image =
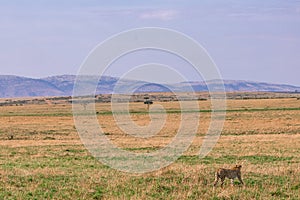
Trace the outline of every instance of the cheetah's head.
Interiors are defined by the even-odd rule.
[[[235,168],[241,169],[242,167],[242,165],[236,165]]]

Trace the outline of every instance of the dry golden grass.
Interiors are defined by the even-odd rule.
[[[210,101],[198,101],[201,110],[198,131],[190,148],[174,164],[158,171],[141,175],[129,174],[112,169],[100,163],[90,155],[81,143],[75,128],[70,104],[45,105],[1,106],[0,110],[0,199],[299,199],[300,179],[300,107],[300,100],[290,99],[238,100],[228,100],[226,120],[222,134],[215,148],[203,159],[199,159],[197,155],[210,122],[210,113],[205,111],[210,110]],[[117,127],[113,117],[110,113],[110,103],[100,103],[96,106],[99,121],[106,135],[117,145],[123,148],[137,152],[153,151],[164,146],[170,142],[177,131],[180,123],[180,114],[178,102],[153,102],[156,104],[160,103],[168,111],[173,111],[166,114],[166,123],[158,134],[148,139],[135,138],[124,133]],[[227,180],[224,189],[218,187],[213,191],[214,170],[220,167],[229,167],[238,163],[243,165],[242,171],[245,187],[230,187]],[[145,105],[141,103],[131,103],[130,108],[133,113],[130,118],[138,125],[147,125],[150,121]],[[156,113],[155,117],[160,117],[161,113]],[[13,134],[13,138],[8,137]]]

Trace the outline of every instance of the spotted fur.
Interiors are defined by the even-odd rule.
[[[221,187],[223,186],[225,178],[227,178],[231,180],[231,185],[233,185],[233,182],[235,178],[239,178],[238,179],[242,185],[243,184],[244,184],[241,177],[241,170],[242,166],[241,165],[237,165],[231,169],[228,169],[220,168],[216,171],[215,176],[215,180],[213,185],[216,186],[219,180],[221,180]]]

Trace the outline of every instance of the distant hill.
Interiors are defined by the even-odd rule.
[[[49,82],[42,79],[35,79],[23,77],[7,75],[0,75],[0,97],[2,98],[21,97],[42,96],[61,96],[65,95],[65,92],[59,88]]]
[[[0,98],[26,97],[43,96],[71,96],[73,92],[73,87],[76,76],[74,75],[67,75],[53,76],[45,78],[37,79],[8,75],[0,75]],[[258,92],[262,91],[275,92],[291,92],[300,91],[300,87],[282,84],[275,84],[259,82],[236,80],[224,80],[226,91],[239,91]],[[136,92],[169,92],[170,90],[179,91],[189,91],[190,86],[196,91],[207,91],[207,86],[205,82],[186,82],[164,85],[140,81],[128,80],[122,80],[121,85],[125,88],[133,84],[141,83],[142,87],[137,89]],[[100,79],[97,89],[97,94],[108,94],[112,93],[115,86],[119,79],[114,77],[104,76]],[[91,85],[93,81],[97,80],[97,76],[88,76],[85,83],[87,86]],[[213,88],[217,87],[218,80],[208,81],[208,85]]]
[[[226,91],[229,92],[235,92],[233,91],[242,92],[292,92],[299,91],[300,93],[300,87],[291,85],[281,84],[276,84],[261,82],[248,81],[240,80],[223,80],[224,86]],[[194,91],[208,91],[207,86],[205,82],[185,82],[187,83],[182,83],[176,84],[174,85],[178,88],[182,88],[189,84],[193,87]],[[207,81],[207,84],[211,86],[210,87],[215,89],[216,91],[218,86],[219,81],[217,80],[210,80],[212,81]]]

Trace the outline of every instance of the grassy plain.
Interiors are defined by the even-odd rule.
[[[158,171],[141,175],[124,173],[110,168],[102,164],[92,157],[82,144],[75,128],[72,113],[71,104],[53,104],[6,106],[0,106],[0,199],[216,199],[300,199],[300,101],[295,98],[284,99],[236,100],[228,100],[226,120],[222,134],[216,146],[205,158],[201,159],[197,156],[210,122],[210,101],[199,101],[200,111],[192,111],[200,113],[200,124],[195,138],[189,149],[173,164]],[[180,123],[180,108],[178,102],[153,102],[162,105],[167,111],[165,125],[157,135],[147,139],[138,139],[123,133],[117,126],[114,120],[109,103],[97,103],[96,108],[99,121],[105,133],[116,145],[129,151],[140,152],[151,152],[163,147],[170,142],[177,131]],[[236,164],[243,164],[242,170],[245,186],[240,186],[237,181],[232,188],[227,180],[224,189],[218,187],[213,190],[214,171],[220,167],[230,167]],[[141,103],[131,103],[130,107],[132,120],[139,125],[147,125],[150,121],[145,104]]]

